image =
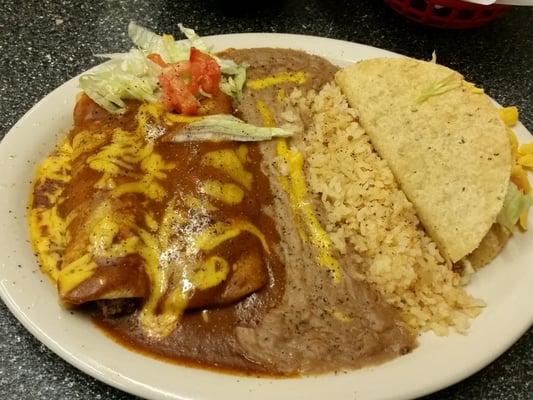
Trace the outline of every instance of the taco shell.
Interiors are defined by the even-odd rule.
[[[512,161],[510,145],[505,126],[498,114],[497,110],[483,91],[466,82],[460,74],[446,67],[433,63],[404,58],[379,58],[359,62],[338,72],[335,78],[353,108],[358,112],[360,122],[367,132],[376,150],[389,165],[402,189],[413,204],[423,225],[449,260],[455,263],[470,254],[478,247],[493,225],[502,207],[509,182]]]

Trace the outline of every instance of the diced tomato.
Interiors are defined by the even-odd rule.
[[[158,54],[153,53],[148,56],[152,61],[160,65],[164,68],[163,72],[159,78],[160,85],[163,92],[163,102],[168,109],[188,115],[194,115],[198,113],[198,109],[200,104],[197,98],[202,90],[206,94],[216,95],[219,91],[220,74],[220,69],[217,62],[210,56],[192,47],[190,51],[189,61],[178,62],[170,64],[166,64]]]
[[[221,73],[218,63],[210,56],[192,47],[190,50],[189,64],[190,62],[190,70],[192,78],[205,93],[214,94],[218,92]]]
[[[171,110],[188,115],[196,115],[198,110],[199,104],[198,100],[196,98],[188,89],[185,81],[174,75],[170,74],[162,74],[159,79],[160,84],[164,94],[163,101],[166,107]]]
[[[164,68],[165,66],[166,68],[167,64],[158,53],[152,53],[147,56],[148,60],[149,59],[153,62]]]
[[[172,72],[175,76],[179,77],[187,83],[191,80],[190,63],[187,61],[181,61],[183,62],[178,62],[171,64],[172,70]],[[194,94],[196,94],[197,93],[190,91]]]

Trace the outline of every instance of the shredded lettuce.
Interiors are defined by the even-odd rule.
[[[158,77],[161,72],[161,68],[146,57],[140,50],[132,49],[129,53],[124,53],[101,55],[111,60],[93,72],[82,75],[79,80],[79,87],[98,104],[111,113],[120,113],[125,107],[124,99],[136,99],[142,101],[153,102],[157,100],[156,92],[158,88]]]
[[[168,35],[160,36],[147,29],[132,22],[129,23],[128,32],[130,38],[135,45],[147,53],[159,53],[165,62],[169,63],[188,60],[189,56],[190,48],[194,47],[199,50],[210,55],[216,60],[220,67],[222,75],[220,85],[220,89],[236,101],[240,101],[242,97],[242,91],[246,77],[246,68],[244,65],[235,63],[233,60],[221,59],[214,54],[212,46],[207,45],[201,37],[192,29],[184,27],[182,24],[178,24],[180,30],[189,42],[176,42],[172,36]]]
[[[175,41],[171,35],[159,35],[131,21],[128,26],[128,35],[136,47],[127,53],[102,54],[98,56],[112,59],[111,61],[98,68],[94,72],[83,75],[80,79],[80,86],[88,96],[105,109],[112,113],[119,113],[123,111],[125,106],[124,99],[137,99],[141,101],[155,102],[159,96],[158,77],[161,73],[161,68],[146,57],[149,53],[158,53],[166,63],[171,63],[188,60],[191,46],[203,52],[210,54],[217,62],[221,69],[220,89],[236,101],[241,101],[243,85],[246,79],[246,67],[230,60],[220,59],[212,53],[212,47],[206,44],[203,40],[194,30],[179,24],[179,28],[188,41]]]
[[[531,194],[523,194],[513,182],[510,182],[506,196],[504,200],[504,205],[497,219],[498,223],[507,228],[510,232],[514,232],[516,229],[516,225],[522,213],[528,210],[533,204],[533,199]]]
[[[194,47],[202,52],[212,54],[213,47],[206,44],[196,32],[192,29],[184,27],[180,22],[178,26],[180,30],[186,37],[190,42],[189,48]]]
[[[170,63],[181,61],[188,60],[189,56],[190,46],[182,42],[176,42],[171,35],[165,35],[161,36],[131,21],[128,26],[128,34],[134,45],[143,50],[146,54],[155,53],[159,54],[165,62]]]
[[[258,141],[269,140],[275,137],[289,137],[293,135],[293,132],[280,128],[264,127],[260,127],[249,124],[231,115],[219,114],[221,115],[212,115],[203,117],[199,120],[190,123],[172,137],[174,142],[200,141]]]
[[[222,75],[221,81],[219,86],[222,91],[233,98],[235,101],[240,102],[242,97],[242,91],[246,78],[246,65],[238,64],[232,60],[220,59],[217,57],[216,59],[220,66]]]
[[[452,73],[444,78],[434,83],[423,92],[416,100],[417,103],[420,104],[424,102],[430,98],[436,96],[441,95],[449,91],[460,87],[462,81],[458,75]]]

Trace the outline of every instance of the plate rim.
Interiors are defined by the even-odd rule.
[[[26,329],[40,342],[64,360],[78,369],[94,378],[128,393],[150,398],[161,398],[184,399],[189,398],[178,393],[171,394],[137,381],[133,381],[121,374],[115,376],[97,368],[76,355],[65,350],[60,343],[49,336],[20,310],[4,285],[0,285],[0,296],[9,310]],[[533,324],[533,313],[530,313],[529,321],[524,321],[522,328],[514,331],[515,335],[507,336],[504,344],[497,350],[477,359],[476,366],[470,367],[470,371],[465,374],[462,370],[448,375],[444,378],[431,384],[427,384],[423,389],[417,388],[390,396],[379,397],[385,399],[389,398],[404,399],[428,394],[449,386],[479,371],[509,349]],[[286,38],[299,39],[305,42],[319,42],[335,44],[339,46],[348,47],[380,53],[384,56],[405,57],[401,54],[371,46],[354,42],[311,35],[261,32],[253,32],[251,33],[232,33],[219,35],[205,36],[204,40],[219,42],[242,39],[255,40],[272,38],[281,39]],[[63,90],[65,86],[70,85],[77,81],[81,74],[66,81],[54,89],[42,98],[25,113],[8,131],[3,138],[0,147],[4,148],[11,137],[15,135],[19,125],[24,125],[34,112],[42,107],[53,94],[57,94]],[[233,378],[248,379],[245,377],[199,369],[195,369],[198,371],[215,374],[219,376],[230,376]],[[323,375],[292,379],[283,379],[282,382],[292,382],[296,380],[319,379]],[[291,40],[285,48],[300,48],[293,45]],[[150,356],[140,355],[145,359]],[[320,51],[313,54],[322,55]]]

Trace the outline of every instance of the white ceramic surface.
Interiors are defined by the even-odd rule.
[[[2,216],[2,227],[0,279],[0,295],[11,311],[31,333],[58,355],[81,370],[106,383],[140,396],[156,399],[190,399],[201,400],[230,398],[236,400],[289,399],[405,399],[420,396],[452,384],[474,373],[492,361],[514,343],[533,323],[533,229],[513,238],[499,257],[475,276],[469,287],[471,294],[487,301],[487,308],[473,323],[468,336],[454,334],[443,339],[430,333],[422,335],[419,347],[411,353],[380,366],[345,373],[281,380],[235,376],[170,364],[129,351],[106,337],[85,317],[78,313],[71,314],[59,306],[55,290],[47,279],[40,273],[28,241],[25,214],[25,208],[35,165],[52,149],[58,138],[69,129],[78,79],[74,78],[49,94],[18,121],[0,144],[0,212]],[[271,34],[236,34],[205,38],[219,49],[227,47],[293,47],[323,56],[340,65],[366,58],[399,55],[363,45],[329,39],[295,35]],[[532,140],[525,128],[520,125],[515,130],[522,140]],[[533,214],[529,222],[533,227]]]

